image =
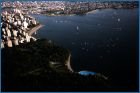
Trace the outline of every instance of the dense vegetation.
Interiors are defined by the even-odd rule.
[[[109,88],[109,82],[103,78],[96,75],[92,76],[84,76],[80,75],[75,72],[73,73],[69,71],[65,65],[65,63],[70,53],[69,50],[63,48],[58,46],[47,40],[43,39],[42,40],[38,40],[35,42],[33,42],[25,44],[11,48],[8,48],[2,49],[2,91],[85,91],[92,90],[97,91],[108,90]],[[59,62],[58,66],[56,63],[53,67],[50,65],[50,62]]]

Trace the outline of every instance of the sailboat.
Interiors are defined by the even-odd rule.
[[[34,34],[36,35],[38,33],[35,32]]]
[[[120,18],[118,18],[118,22],[120,22]]]
[[[78,25],[76,29],[79,30],[79,29]]]

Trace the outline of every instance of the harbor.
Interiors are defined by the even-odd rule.
[[[7,2],[2,2],[1,25],[1,34],[2,72],[2,91],[43,91],[93,91],[136,91],[138,86],[137,85],[137,58],[138,60],[137,51],[137,37],[139,25],[138,17],[139,6],[137,1],[115,1],[93,2],[75,1],[77,2],[69,1],[12,1]]]

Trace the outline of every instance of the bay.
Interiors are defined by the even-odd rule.
[[[95,71],[93,72],[101,73],[110,78],[114,83],[114,84],[118,84],[120,86],[124,86],[136,83],[136,79],[138,59],[137,51],[138,47],[137,42],[138,44],[138,22],[139,24],[138,17],[138,9],[117,9],[119,10],[111,9],[105,9],[101,10],[97,10],[92,12],[85,15],[61,16],[57,16],[35,15],[31,15],[33,16],[38,20],[39,20],[41,24],[46,25],[38,31],[36,37],[41,38],[46,38],[51,40],[55,42],[56,44],[69,49],[70,50],[72,55],[71,62],[72,67],[75,71],[86,70]]]

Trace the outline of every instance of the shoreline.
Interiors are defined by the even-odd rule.
[[[45,15],[50,17],[61,16],[75,16],[77,14],[49,14],[45,13],[47,14],[43,14],[41,15]]]
[[[30,36],[38,30],[44,26],[45,25],[40,24],[32,28],[28,31],[28,33]]]
[[[67,61],[66,59],[66,64],[65,64],[67,67],[69,71],[74,72],[73,68],[72,70],[70,63],[72,62],[70,62],[71,54],[69,54]]]

